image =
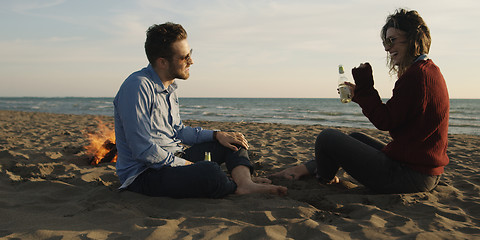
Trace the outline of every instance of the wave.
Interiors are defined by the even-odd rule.
[[[199,120],[245,122],[260,122],[293,124],[372,128],[373,126],[363,114],[359,106],[353,103],[343,104],[336,99],[290,99],[218,98],[181,98],[180,113],[184,120]],[[74,114],[88,114],[113,116],[113,98],[38,98],[26,97],[10,98],[0,97],[0,109],[7,110],[44,112]],[[450,132],[480,135],[480,99],[472,100],[451,100],[450,123]]]

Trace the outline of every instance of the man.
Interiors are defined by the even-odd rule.
[[[268,193],[278,195],[285,195],[287,191],[286,187],[271,185],[267,178],[259,178],[258,183],[253,181],[251,175],[253,169],[247,153],[248,143],[241,133],[214,131],[184,126],[180,118],[175,79],[189,79],[189,68],[193,63],[192,52],[187,41],[187,34],[181,25],[172,23],[151,26],[147,31],[145,49],[149,64],[146,68],[132,74],[124,81],[115,98],[114,103],[116,143],[118,151],[117,173],[122,184],[120,188],[151,196],[163,196],[179,198],[190,197],[200,197],[219,198],[231,194]],[[222,171],[219,164],[226,163],[226,167],[231,174],[231,179]],[[205,152],[211,152],[211,161],[203,161]],[[185,149],[181,144],[192,146]]]

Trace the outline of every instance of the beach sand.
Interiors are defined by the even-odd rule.
[[[89,165],[90,157],[84,148],[88,143],[87,133],[97,131],[98,119],[113,129],[113,118],[104,116],[74,115],[5,111],[0,112],[0,239],[7,239],[476,239],[480,239],[480,152],[480,136],[450,135],[448,152],[451,160],[438,187],[431,192],[408,194],[374,194],[341,171],[338,175],[346,184],[334,186],[319,185],[312,177],[294,181],[274,179],[274,183],[289,187],[288,196],[283,197],[260,194],[238,196],[232,195],[222,199],[178,199],[149,197],[125,191],[118,191],[119,183],[115,173],[115,163],[102,163],[96,166]],[[259,176],[264,176],[303,162],[313,157],[313,149],[316,135],[327,126],[290,125],[257,123],[244,123],[185,121],[189,126],[199,126],[209,129],[243,131],[251,146],[250,153]],[[339,128],[345,132],[360,131],[386,141],[390,140],[387,133],[369,129]]]

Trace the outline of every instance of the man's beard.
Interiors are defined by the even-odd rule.
[[[176,68],[173,66],[171,66],[169,70],[170,74],[173,79],[181,79],[185,80],[189,78],[189,71],[186,71],[186,68],[181,68],[183,69],[177,68]]]

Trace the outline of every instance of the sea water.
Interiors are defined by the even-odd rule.
[[[243,122],[273,123],[332,126],[366,128],[375,128],[363,114],[360,107],[355,103],[343,104],[336,98],[179,98],[182,120],[197,120]],[[57,98],[18,97],[10,98],[0,97],[0,110],[30,111],[69,114],[85,114],[113,116],[113,98],[79,98],[73,97]],[[480,99],[450,99],[450,111],[449,132],[455,134],[461,134],[480,135]]]

